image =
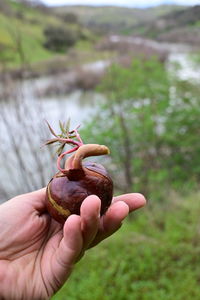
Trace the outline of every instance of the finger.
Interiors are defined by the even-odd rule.
[[[81,226],[83,237],[83,248],[86,249],[91,242],[92,242],[96,235],[98,230],[100,218],[100,211],[101,203],[100,199],[96,196],[95,195],[91,195],[84,200],[81,206],[81,211],[80,209],[81,215]]]
[[[128,213],[140,208],[146,205],[146,200],[142,194],[136,193],[129,193],[131,194],[126,194],[119,196],[113,198],[112,204],[110,208],[108,210],[105,216],[103,216],[100,222],[100,227],[96,237],[91,246],[92,247],[111,235],[119,229],[124,218],[128,215]],[[123,211],[121,207],[116,206],[119,202],[121,206],[123,202],[128,208],[128,212],[124,209]]]
[[[81,229],[81,220],[80,216],[75,215],[71,215],[66,221],[63,230],[63,237],[57,249],[54,254],[52,263],[54,275],[55,275],[58,282],[62,284],[62,283],[66,281],[72,270],[74,264],[82,249],[83,243],[83,241]]]
[[[124,201],[129,207],[129,212],[131,212],[142,207],[146,205],[146,200],[144,196],[142,194],[138,193],[128,193],[130,194],[119,195],[121,196],[114,197],[112,203],[115,203],[119,201]]]
[[[98,232],[95,238],[91,244],[90,247],[94,246],[104,239],[108,237],[118,230],[121,226],[122,225],[122,221],[126,218],[129,213],[129,209],[128,205],[124,202],[123,201],[119,201],[111,205],[111,206],[103,217],[101,218]]]

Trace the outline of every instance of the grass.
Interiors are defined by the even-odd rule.
[[[78,263],[74,272],[68,281],[63,287],[52,299],[55,300],[63,300],[67,299],[74,300],[117,300],[153,300],[157,299],[162,300],[196,300],[200,299],[200,264],[199,260],[200,254],[200,194],[190,197],[183,198],[169,196],[165,203],[160,205],[153,200],[147,207],[140,211],[134,213],[129,220],[124,223],[120,231],[97,247],[89,251],[82,260]]]
[[[53,60],[57,58],[57,56],[66,56],[66,54],[62,55],[58,53],[53,53],[44,47],[44,43],[45,39],[44,34],[44,29],[49,26],[70,26],[71,29],[79,31],[80,30],[85,37],[91,38],[90,31],[83,28],[79,28],[79,25],[73,24],[67,24],[63,23],[62,19],[53,15],[48,13],[44,13],[38,9],[13,1],[8,1],[10,11],[10,15],[6,15],[3,11],[0,14],[0,63],[6,59],[6,66],[11,69],[19,67],[25,63],[34,67],[34,63],[47,62],[52,59]],[[19,46],[17,41],[20,41],[23,52],[23,61],[20,55]],[[78,46],[81,52],[81,44]],[[18,12],[21,16],[17,15]]]
[[[20,39],[24,54],[25,54],[25,59],[29,64],[34,62],[43,60],[52,57],[51,53],[43,47],[43,43],[44,39],[43,34],[43,26],[39,23],[34,24],[20,20],[13,17],[9,18],[4,16],[5,15],[0,14],[0,45],[4,45],[10,59],[8,65],[11,68],[19,66],[22,62],[20,61],[19,52],[17,49],[16,39]],[[34,17],[37,19],[37,16]]]
[[[73,67],[101,59],[108,59],[114,54],[107,51],[98,52],[94,47],[94,43],[96,40],[91,31],[77,24],[67,24],[63,23],[62,19],[51,14],[47,13],[43,13],[38,9],[24,5],[14,1],[8,1],[11,15],[8,15],[2,11],[0,14],[0,69],[4,70],[6,65],[7,69],[19,69],[23,66],[28,67],[35,74],[41,75],[61,70]],[[66,50],[66,53],[54,53],[50,51],[43,46],[45,40],[44,29],[49,26],[68,26],[76,32],[80,32],[84,38],[77,39],[77,42],[73,48]],[[20,41],[21,53],[19,46]]]

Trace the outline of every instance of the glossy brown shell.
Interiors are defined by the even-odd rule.
[[[59,173],[54,176],[49,183],[47,187],[46,200],[47,204],[47,208],[51,216],[59,222],[64,223],[67,218],[70,214],[80,214],[80,208],[81,204],[86,197],[90,195],[97,195],[101,200],[101,210],[100,214],[103,215],[111,204],[113,193],[113,183],[107,172],[103,166],[98,164],[92,163],[88,163],[83,165],[83,169],[73,169],[69,170],[67,175]]]

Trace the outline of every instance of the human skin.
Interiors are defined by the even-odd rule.
[[[86,198],[82,204],[80,216],[76,215],[70,215],[63,226],[52,219],[46,211],[45,196],[45,188],[34,192],[18,196],[0,205],[0,300],[6,299],[7,300],[39,300],[48,299],[59,290],[69,277],[77,261],[80,260],[86,250],[96,245],[106,238],[110,236],[120,228],[123,220],[127,217],[130,212],[142,207],[146,204],[146,200],[141,194],[135,193],[123,195],[113,198],[112,204],[105,215],[100,217],[100,209],[101,201],[97,196],[93,195]]]

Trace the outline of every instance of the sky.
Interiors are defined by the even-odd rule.
[[[199,4],[200,6],[200,0],[42,0],[43,3],[49,5],[78,5],[76,4],[85,5],[98,5],[96,6],[103,5],[113,5],[118,6],[137,7],[145,7],[154,6],[162,4],[169,4],[188,5],[192,5]]]

